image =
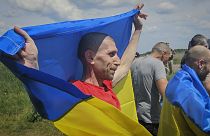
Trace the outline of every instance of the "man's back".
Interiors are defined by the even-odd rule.
[[[132,77],[134,90],[137,108],[137,111],[139,120],[143,121],[146,123],[157,123],[159,122],[160,108],[161,110],[160,103],[160,95],[156,85],[156,81],[162,78],[166,77],[164,66],[162,62],[158,59],[151,56],[146,56],[148,57],[140,58],[136,59],[133,64],[131,68],[132,72]]]

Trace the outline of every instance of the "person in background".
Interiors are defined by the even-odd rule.
[[[209,49],[209,46],[207,37],[203,36],[205,35],[199,34],[197,34],[194,36],[193,37],[189,42],[188,46],[188,50],[184,53],[186,54],[189,49],[197,45],[200,45],[205,47]],[[181,67],[184,63],[185,64],[185,54],[181,60]]]
[[[172,74],[173,72],[173,57],[174,59],[175,52],[172,48],[171,50],[172,54],[171,55],[169,58],[168,63],[165,64],[166,73],[168,74]]]
[[[209,49],[209,39],[205,36],[201,34],[196,34],[191,40],[190,42],[189,40],[188,49],[185,53],[185,54],[181,60],[181,67],[184,63],[185,65],[185,57],[187,56],[185,56],[189,49],[191,49],[193,47],[198,45],[203,46]],[[203,81],[203,84],[207,91],[210,92],[210,75],[207,75],[206,79]]]
[[[132,81],[133,85],[136,104],[137,108],[137,112],[139,123],[145,126],[152,135],[157,135],[158,128],[159,124],[160,111],[161,111],[160,99],[164,94],[167,83],[166,74],[164,63],[167,63],[171,54],[171,50],[166,42],[158,42],[152,49],[151,54],[142,58],[136,58],[134,62],[131,67]]]
[[[161,112],[161,116],[158,134],[160,136],[191,136],[195,135],[200,136],[205,136],[209,135],[210,131],[210,100],[209,96],[210,92],[204,88],[202,83],[210,72],[210,52],[205,46],[201,45],[195,45],[189,49],[189,50],[185,55],[185,64],[182,65],[181,70],[179,70],[169,82],[166,89],[163,105],[163,108]]]

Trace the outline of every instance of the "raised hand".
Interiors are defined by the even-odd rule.
[[[15,25],[14,30],[15,32],[24,37],[25,41],[25,45],[24,48],[23,48],[14,56],[15,60],[21,64],[22,64],[28,67],[38,69],[38,51],[36,46],[32,38],[23,30],[16,26]]]
[[[141,13],[138,14],[139,17],[145,19],[145,21],[148,16],[147,14],[141,12]],[[144,3],[143,5],[142,3],[138,5],[137,4],[136,9],[140,10],[144,7]]]
[[[145,21],[148,16],[147,14],[140,12],[142,13],[137,14],[134,18],[133,24],[134,23],[135,30],[141,30],[143,25],[140,19],[141,18],[145,19]],[[144,4],[140,4],[136,6],[135,9],[141,10],[144,6]]]

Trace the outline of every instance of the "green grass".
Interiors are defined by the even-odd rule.
[[[22,83],[1,63],[0,64],[0,136],[62,136],[63,134],[56,129],[51,122],[41,118],[36,112],[34,113],[33,107],[27,94],[24,88]]]

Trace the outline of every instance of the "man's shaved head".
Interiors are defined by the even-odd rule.
[[[159,42],[155,44],[152,49],[151,55],[156,58],[160,59],[164,64],[167,64],[169,60],[170,56],[171,58],[172,52],[170,46],[169,48],[169,43],[163,42]]]
[[[91,80],[93,79],[88,78],[92,76],[97,79],[97,81],[100,81],[100,85],[102,85],[103,81],[106,80],[112,80],[114,76],[115,72],[120,64],[120,60],[117,54],[118,50],[114,41],[111,37],[106,34],[102,33],[94,32],[93,33],[89,33],[83,36],[81,39],[79,44],[78,55],[83,64],[83,78],[86,79],[84,78]]]
[[[205,79],[207,75],[210,71],[210,51],[205,47],[201,45],[197,45],[193,47],[192,47],[187,53],[185,57],[185,63],[189,66],[195,70],[199,77],[201,81],[205,80]]]
[[[97,52],[98,49],[102,43],[105,38],[108,37],[113,40],[109,35],[102,33],[96,32],[92,32],[90,33],[89,33],[83,36],[80,41],[79,46],[78,53],[78,57],[82,60],[84,56],[83,56],[86,50],[87,51],[88,49],[93,51],[96,52]]]
[[[185,60],[186,62],[186,64],[190,65],[194,62],[200,59],[201,59],[205,60],[210,59],[210,51],[205,47],[201,45],[197,45],[193,47],[187,52]]]
[[[156,43],[152,49],[152,52],[157,52],[162,53],[162,51],[171,52],[171,50],[169,46],[169,43],[163,42],[160,42]]]

